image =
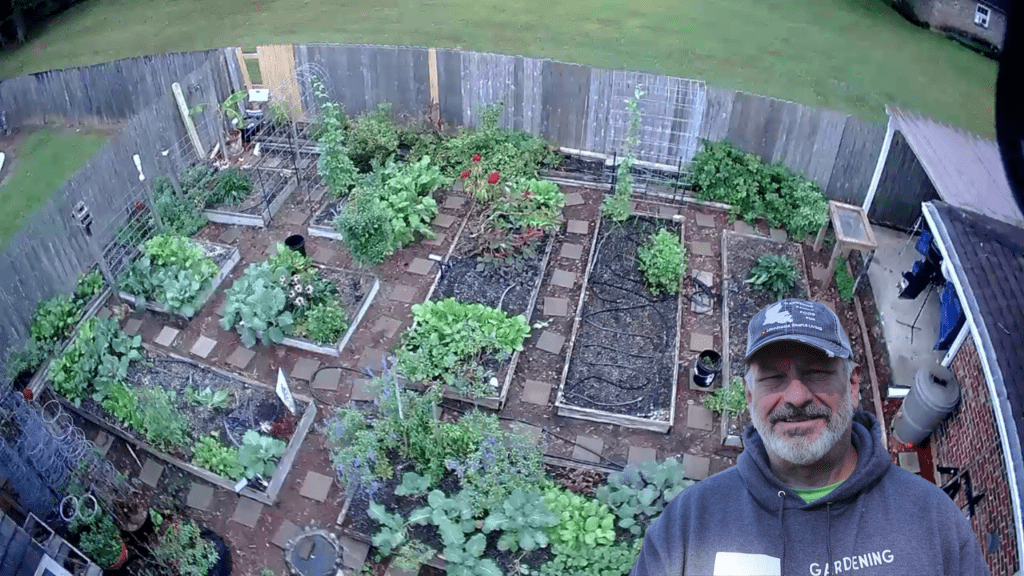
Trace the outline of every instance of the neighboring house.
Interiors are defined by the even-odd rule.
[[[1024,464],[1020,448],[1024,442],[1024,346],[1020,343],[1024,332],[1024,228],[971,211],[937,201],[923,203],[924,219],[942,258],[942,273],[954,292],[960,308],[958,323],[963,323],[942,364],[950,368],[960,386],[960,405],[929,439],[935,482],[943,487],[967,515],[980,542],[993,575],[1023,573],[1024,545],[1021,505],[1024,494]]]
[[[996,55],[1002,51],[1010,0],[985,0],[981,1],[961,0],[892,0],[893,7],[909,20],[921,26],[942,32],[972,48],[977,49],[992,56]]]

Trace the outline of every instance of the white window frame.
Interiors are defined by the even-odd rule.
[[[975,24],[984,28],[989,28],[989,21],[991,13],[991,8],[979,3],[976,7],[974,22]]]

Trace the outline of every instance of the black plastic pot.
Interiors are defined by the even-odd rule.
[[[298,252],[304,256],[306,256],[304,236],[296,234],[290,236],[285,239],[285,246],[289,249]]]
[[[722,357],[718,352],[711,350],[703,350],[694,361],[693,365],[692,376],[694,384],[700,387],[706,388],[710,387],[721,372],[722,364]]]

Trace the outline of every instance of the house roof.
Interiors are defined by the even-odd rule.
[[[971,210],[1001,220],[1024,226],[1024,216],[1016,203],[1005,172],[997,143],[929,118],[892,107],[886,107],[894,130],[902,133],[941,199],[951,205]]]
[[[1009,6],[1010,0],[981,0],[978,2],[984,5],[989,6],[998,10],[1007,15],[1009,11]]]
[[[27,532],[6,515],[1,515],[0,525],[0,574],[7,576],[34,576],[44,553],[42,548],[30,538]]]
[[[1020,344],[1024,329],[1024,229],[977,213],[940,202],[924,203],[924,210],[935,225],[932,230],[949,254],[949,262],[965,293],[963,305],[970,313],[982,345],[978,352],[989,360],[996,397],[992,399],[1006,429],[1006,444],[1010,448],[1008,456],[1015,472],[1017,493],[1024,499],[1024,460],[1020,449],[1024,444],[1024,347]]]

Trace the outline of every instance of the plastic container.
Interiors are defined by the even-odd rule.
[[[285,246],[289,249],[298,252],[304,256],[306,256],[304,236],[296,234],[290,236],[285,239]]]
[[[694,384],[703,388],[709,388],[721,372],[722,364],[722,357],[718,352],[711,350],[703,350],[693,362],[692,376]]]
[[[893,421],[893,431],[897,439],[903,443],[920,445],[930,436],[944,419],[953,411],[960,399],[960,386],[949,374],[939,378],[935,377],[928,371],[921,370],[916,373],[914,384]]]

